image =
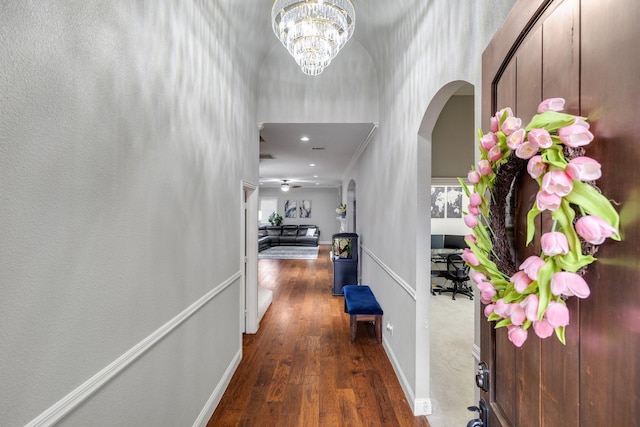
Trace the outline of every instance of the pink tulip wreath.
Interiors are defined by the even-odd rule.
[[[531,326],[538,337],[546,338],[555,333],[560,342],[565,343],[565,329],[570,317],[565,301],[568,297],[588,298],[591,290],[583,277],[586,266],[595,261],[594,254],[607,237],[619,241],[619,217],[609,200],[596,189],[593,182],[601,177],[601,165],[594,159],[584,156],[584,147],[594,139],[585,118],[563,113],[565,99],[553,98],[543,101],[529,124],[523,128],[521,119],[514,116],[510,108],[501,109],[491,120],[491,131],[485,134],[479,131],[481,160],[472,168],[467,177],[474,189],[471,193],[460,179],[471,201],[463,221],[474,233],[465,237],[470,249],[464,250],[463,257],[473,270],[471,277],[478,287],[488,320],[497,322],[495,327],[508,327],[508,339],[519,348],[526,340]],[[524,169],[538,184],[540,189],[527,216],[527,245],[532,241],[535,233],[534,219],[545,210],[550,211],[554,226],[540,237],[541,255],[529,257],[516,269],[506,235],[505,216],[509,194],[515,180]]]

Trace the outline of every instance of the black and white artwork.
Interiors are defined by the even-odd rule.
[[[311,216],[311,201],[309,200],[302,200],[300,201],[299,210],[299,217],[302,218],[310,218]]]
[[[445,218],[445,212],[447,202],[446,195],[446,186],[431,186],[431,218]]]
[[[462,218],[462,188],[459,186],[447,186],[446,189],[447,194],[446,215],[447,218]]]
[[[294,200],[286,200],[284,206],[285,218],[297,218],[297,202]]]

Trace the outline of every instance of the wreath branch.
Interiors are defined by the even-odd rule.
[[[526,167],[526,160],[518,158],[513,151],[508,158],[507,162],[501,165],[497,171],[494,186],[491,191],[493,195],[493,199],[490,205],[490,213],[489,217],[491,230],[493,230],[492,243],[495,255],[491,253],[491,258],[499,269],[503,273],[510,277],[517,272],[517,270],[510,250],[506,227],[506,217],[507,197],[514,181],[515,181]]]

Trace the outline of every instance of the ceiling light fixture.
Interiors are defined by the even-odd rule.
[[[355,10],[350,0],[276,0],[273,5],[272,12],[272,23],[274,32],[296,61],[306,75],[316,76],[320,74],[352,36],[355,26]]]
[[[309,141],[309,137],[305,136],[304,136],[299,139],[303,142],[307,142]]]
[[[281,190],[285,192],[289,191],[290,188],[288,183],[287,182],[283,182],[281,185]]]

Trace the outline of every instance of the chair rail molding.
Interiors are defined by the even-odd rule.
[[[380,267],[397,283],[409,294],[414,301],[417,299],[416,295],[416,291],[411,286],[389,267],[380,259],[369,249],[365,245],[361,245],[362,250]]]
[[[61,399],[34,419],[28,423],[25,427],[51,426],[58,422],[124,370],[146,352],[203,307],[216,296],[241,278],[241,272],[237,271],[223,282],[205,294],[181,312],[145,338],[118,358]]]

